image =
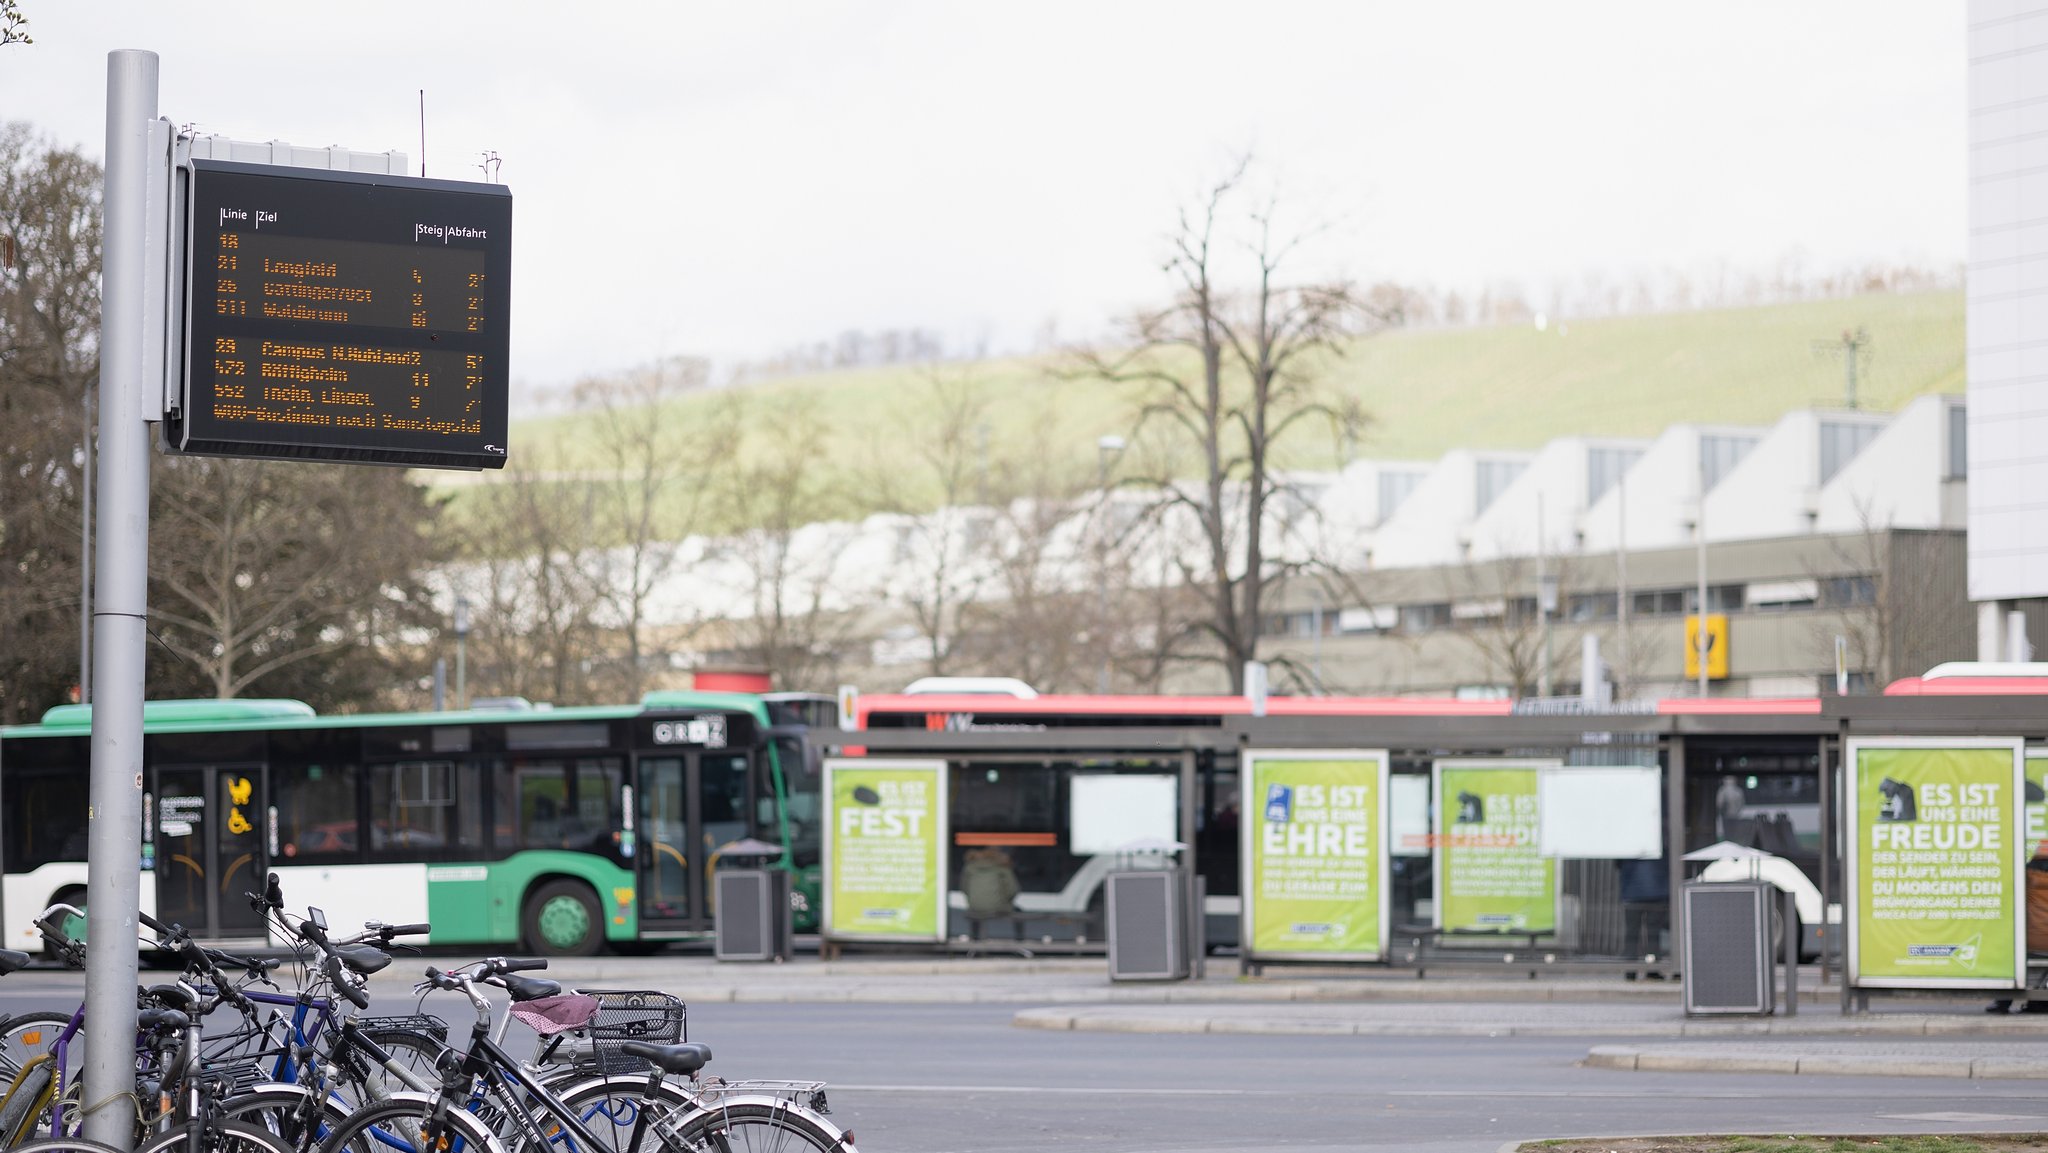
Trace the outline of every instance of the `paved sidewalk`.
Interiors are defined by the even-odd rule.
[[[543,974],[574,988],[659,988],[697,1002],[950,1002],[1031,1005],[1147,1003],[1454,1002],[1477,1000],[1550,1003],[1635,1002],[1678,1005],[1680,990],[1674,982],[1627,982],[1616,976],[1559,975],[1534,982],[1521,975],[1417,978],[1408,973],[1303,967],[1260,978],[1240,979],[1232,963],[1212,964],[1207,978],[1180,982],[1111,983],[1103,958],[988,958],[866,957],[824,961],[802,956],[786,964],[722,963],[701,955],[664,955],[640,958],[606,957],[555,959]],[[414,983],[428,964],[446,968],[463,963],[463,957],[400,957],[373,980],[385,991]]]
[[[1858,1044],[1803,1040],[1795,1042],[1747,1042],[1733,1045],[1679,1044],[1634,1046],[1612,1045],[1594,1046],[1584,1063],[1591,1067],[1653,1072],[1660,1071],[1759,1073],[1814,1075],[1912,1076],[1990,1079],[2048,1079],[2048,1041],[1893,1044],[1878,1042]]]
[[[1764,1038],[1769,1037],[1943,1037],[1966,1036],[2040,1038],[2048,1046],[2048,1020],[2039,1016],[1886,1012],[1844,1017],[1833,1007],[1789,1017],[1747,1018],[1687,1018],[1679,1005],[1595,1003],[1577,1004],[1505,1003],[1475,1000],[1458,1003],[1368,1003],[1061,1006],[1022,1010],[1012,1019],[1018,1027],[1089,1032],[1193,1033],[1370,1036],[1515,1036]]]

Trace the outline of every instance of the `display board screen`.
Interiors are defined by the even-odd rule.
[[[178,411],[166,430],[169,447],[191,454],[369,462],[419,467],[496,468],[506,464],[511,194],[502,186],[195,159],[188,198],[185,373]]]

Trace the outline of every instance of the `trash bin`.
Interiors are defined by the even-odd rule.
[[[1181,980],[1190,976],[1186,900],[1186,880],[1178,867],[1132,869],[1109,874],[1106,881],[1106,932],[1111,980]]]
[[[715,875],[714,956],[719,961],[785,961],[791,957],[792,921],[790,898],[790,874],[782,869],[743,868],[719,870]]]
[[[1685,1011],[1689,1015],[1726,1014],[1772,1014],[1776,1008],[1770,944],[1773,912],[1779,890],[1770,881],[1759,881],[1686,882],[1682,888],[1684,938],[1682,960]]]
[[[770,867],[783,853],[782,846],[749,837],[719,846],[713,853],[713,883],[714,957],[719,960],[750,961],[786,961],[792,956],[793,924],[791,901],[791,874],[786,869]]]

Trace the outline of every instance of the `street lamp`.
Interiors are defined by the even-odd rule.
[[[1545,572],[1538,577],[1538,606],[1540,618],[1540,684],[1537,695],[1548,698],[1552,693],[1552,666],[1551,621],[1558,608],[1559,580],[1555,573]]]
[[[465,710],[467,706],[466,689],[466,640],[471,628],[470,603],[466,597],[458,596],[454,604],[453,628],[457,644],[456,665],[456,696],[458,710]]]
[[[1098,683],[1098,694],[1107,694],[1110,682],[1111,663],[1108,562],[1109,529],[1105,519],[1100,519],[1096,527],[1098,603],[1097,642],[1101,655]],[[1110,470],[1127,445],[1123,437],[1105,434],[1098,439],[1098,486],[1100,505],[1099,517],[1107,518]]]

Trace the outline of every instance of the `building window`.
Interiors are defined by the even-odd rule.
[[[1876,579],[1869,576],[1830,578],[1820,581],[1818,589],[1820,604],[1829,607],[1849,607],[1875,604],[1877,597]]]
[[[1391,607],[1377,608],[1360,607],[1342,609],[1337,614],[1336,632],[1346,635],[1361,635],[1388,631],[1397,626],[1399,619],[1399,611]]]
[[[1639,449],[1607,447],[1596,447],[1588,450],[1587,465],[1587,508],[1591,506],[1620,481],[1624,473],[1640,459],[1642,453]]]
[[[1741,612],[1746,606],[1746,586],[1739,584],[1711,586],[1707,589],[1707,611],[1711,613]],[[1693,611],[1698,599],[1696,588],[1686,590],[1686,604],[1688,613]]]
[[[1417,472],[1403,472],[1381,471],[1378,475],[1377,503],[1378,523],[1383,524],[1389,520],[1420,484],[1424,474]]]
[[[1821,421],[1819,427],[1820,471],[1818,483],[1825,484],[1860,453],[1877,435],[1882,427],[1876,425],[1838,421]]]
[[[1712,491],[1756,445],[1758,439],[1753,436],[1715,435],[1701,435],[1699,444],[1702,486],[1705,491]]]
[[[1946,475],[1947,479],[1962,480],[1968,477],[1967,406],[1958,404],[1950,406],[1947,411],[1947,466]]]
[[[1400,610],[1400,626],[1404,632],[1427,632],[1449,627],[1452,617],[1450,604],[1446,603],[1427,604],[1402,606]]]
[[[1501,495],[1526,468],[1526,462],[1510,460],[1480,460],[1475,463],[1475,515],[1482,513]]]
[[[1753,582],[1746,587],[1746,594],[1750,610],[1760,613],[1795,611],[1813,608],[1819,596],[1819,582],[1812,580],[1789,580],[1785,581]]]
[[[1655,590],[1632,593],[1630,604],[1631,616],[1674,616],[1684,614],[1689,600],[1687,590]]]
[[[1618,594],[1612,591],[1599,593],[1575,594],[1569,598],[1566,605],[1566,616],[1573,622],[1607,621],[1618,618]]]

